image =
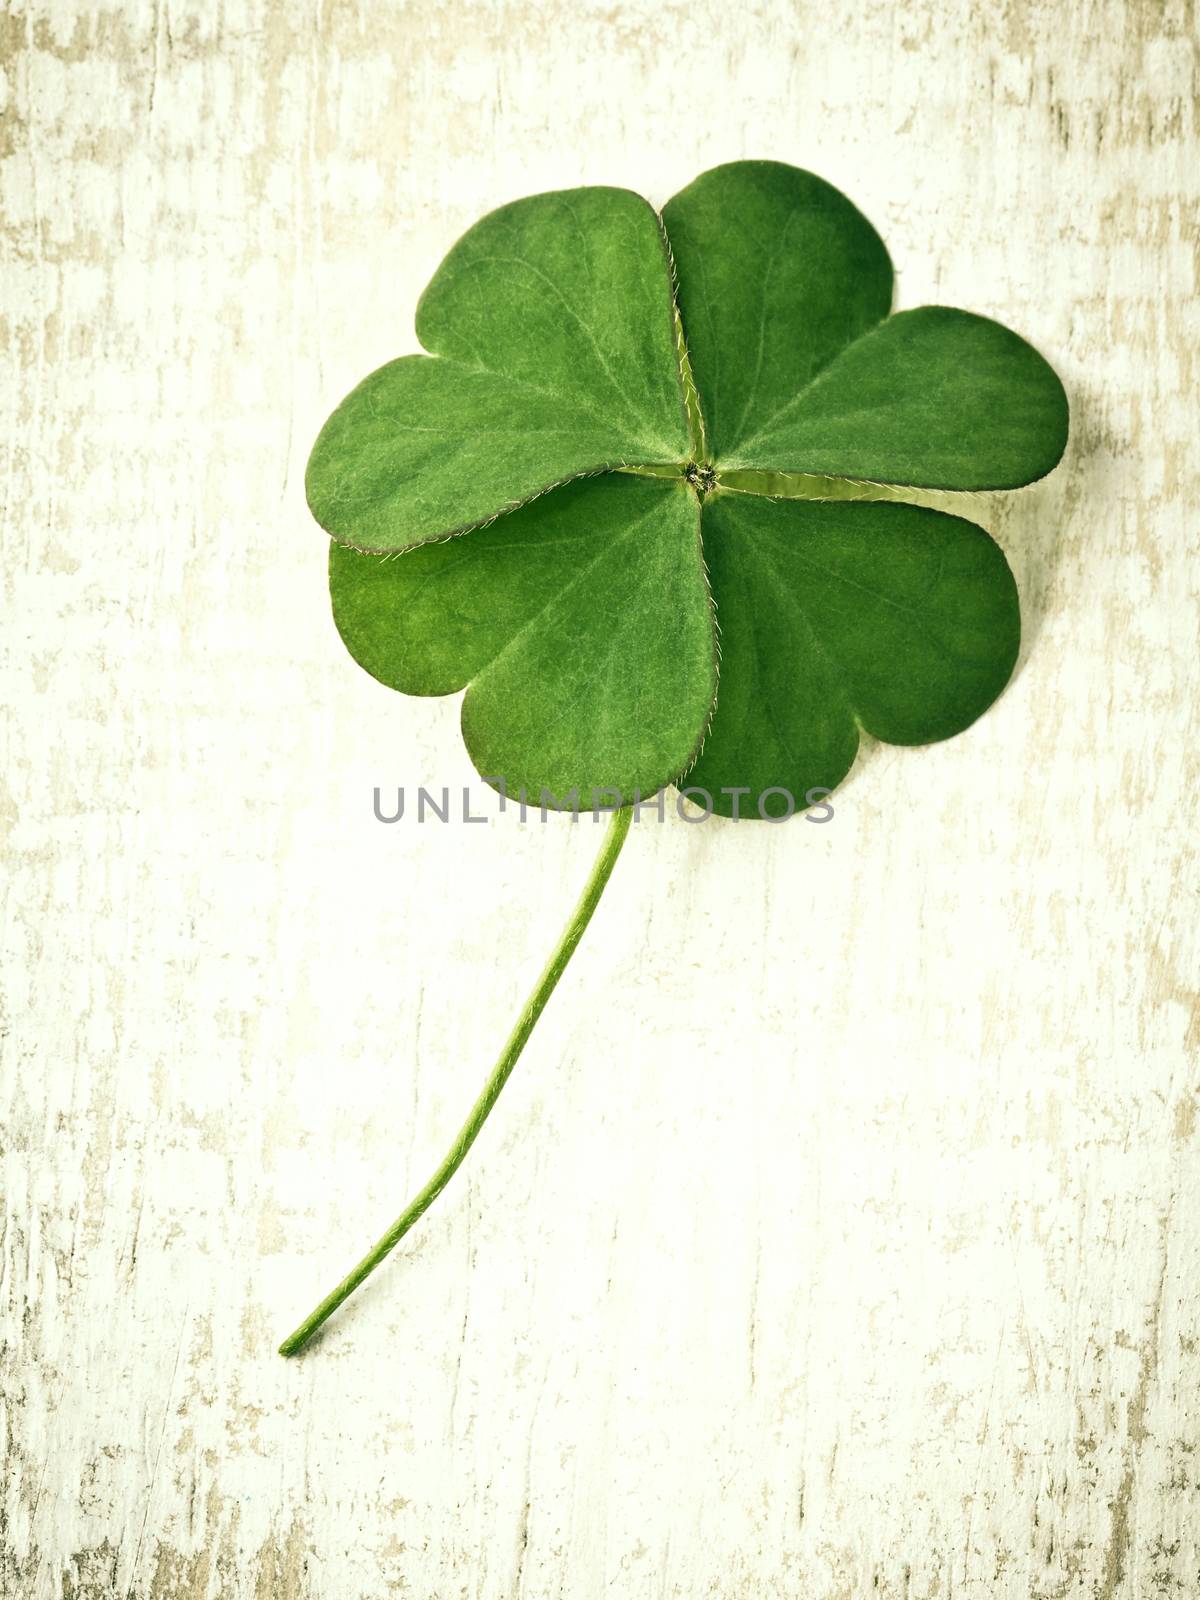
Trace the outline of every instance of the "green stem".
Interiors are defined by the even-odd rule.
[[[299,1353],[322,1325],[384,1259],[434,1202],[462,1163],[495,1104],[539,1018],[592,917],[628,833],[633,811],[627,806],[614,812],[602,847],[577,906],[513,1030],[491,1074],[445,1158],[430,1179],[383,1237],[278,1348],[284,1357]]]

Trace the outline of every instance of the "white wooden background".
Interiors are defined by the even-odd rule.
[[[3,1594],[32,1600],[742,1597],[814,1600],[1147,1600],[1200,1594],[1200,1171],[1196,908],[1198,614],[1196,17],[1185,0],[1013,0],[989,3],[446,0],[441,4],[20,0],[3,20],[5,680],[16,702],[6,746],[3,1330],[6,1346]],[[899,268],[899,305],[944,301],[1001,317],[1034,339],[1065,375],[1075,412],[1067,461],[1046,484],[975,508],[1006,546],[1022,588],[1027,636],[1014,685],[970,734],[928,751],[868,750],[826,826],[644,825],[469,1167],[422,1227],[304,1360],[284,1363],[274,1346],[421,1182],[474,1094],[591,861],[591,825],[379,826],[371,787],[468,781],[454,703],[393,697],[351,665],[327,617],[323,540],[304,511],[302,463],[324,413],[367,369],[411,346],[414,299],[449,243],[486,208],[543,187],[612,181],[663,200],[705,166],[751,153],[806,164],[846,189],[883,231]]]

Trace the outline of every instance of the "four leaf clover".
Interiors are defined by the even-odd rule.
[[[754,160],[707,171],[657,213],[625,189],[589,187],[523,199],[487,215],[452,248],[419,302],[415,328],[427,355],[403,356],[372,373],[335,410],[315,443],[305,483],[312,512],[333,538],[329,573],[335,622],[351,654],[382,683],[414,695],[465,693],[461,726],[473,764],[493,782],[565,805],[606,790],[628,799],[688,778],[725,815],[770,815],[784,797],[835,787],[855,760],[860,730],[903,746],[942,739],[969,726],[1001,692],[1015,663],[1020,632],[1016,588],[1001,549],[973,522],[896,499],[896,486],[968,491],[1019,487],[1050,471],[1067,438],[1067,399],[1053,370],[1024,340],[992,320],[934,306],[890,315],[894,273],[880,236],[846,197],[810,172]]]
[[[846,198],[814,175],[772,162],[740,162],[705,173],[656,213],[624,189],[585,188],[518,201],[485,217],[453,247],[417,306],[417,333],[428,354],[400,358],[372,373],[334,412],[315,443],[305,484],[312,512],[333,537],[329,573],[335,622],[352,655],[381,682],[413,695],[465,691],[461,719],[468,752],[487,781],[545,804],[612,809],[612,820],[577,906],[466,1120],[437,1169],[386,1232],[279,1347],[296,1355],[417,1223],[464,1162],[587,927],[628,833],[637,802],[678,781],[720,813],[771,818],[841,781],[855,758],[861,729],[897,745],[942,739],[968,726],[1001,693],[1017,657],[1020,617],[1015,584],[1000,548],[974,523],[897,498],[897,486],[966,490],[1017,487],[1050,471],[1066,446],[1067,404],[1059,379],[1031,346],[994,321],[936,306],[890,316],[893,268],[878,234]]]

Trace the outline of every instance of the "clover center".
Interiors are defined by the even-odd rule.
[[[715,470],[706,463],[689,462],[684,469],[684,475],[688,483],[700,493],[705,494],[712,491],[716,487],[717,477]]]

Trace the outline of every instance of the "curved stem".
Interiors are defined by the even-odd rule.
[[[540,1016],[592,917],[628,832],[633,811],[627,806],[614,812],[600,852],[574,912],[467,1119],[437,1170],[383,1237],[278,1348],[284,1357],[297,1354],[331,1315],[373,1271],[433,1203],[461,1165],[494,1106]]]

